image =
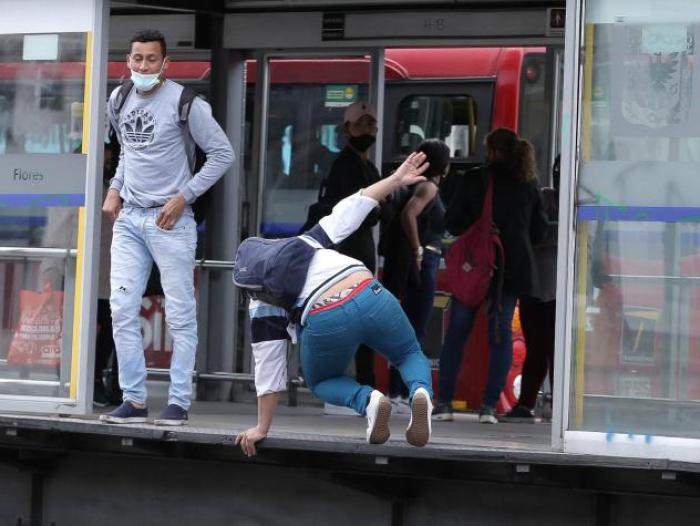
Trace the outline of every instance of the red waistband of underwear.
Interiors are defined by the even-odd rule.
[[[367,278],[359,283],[352,289],[351,293],[344,297],[338,300],[323,306],[319,307],[315,307],[310,310],[308,314],[313,314],[329,310],[333,308],[341,305],[352,298],[358,294],[372,282],[375,278]]]

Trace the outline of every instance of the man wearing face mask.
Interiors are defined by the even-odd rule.
[[[325,196],[329,205],[334,205],[342,199],[356,193],[360,190],[379,181],[380,175],[376,167],[369,159],[368,150],[376,142],[377,128],[377,119],[375,110],[369,103],[360,101],[352,104],[345,109],[343,123],[343,131],[347,144],[332,164],[327,180]],[[376,270],[376,256],[372,228],[380,220],[380,209],[375,208],[356,231],[338,245],[338,252],[359,260],[374,274]],[[373,357],[372,349],[363,345],[359,349],[355,357],[357,381],[364,385],[374,386]]]
[[[144,423],[147,418],[146,370],[139,314],[142,297],[153,262],[159,267],[165,299],[166,320],[173,342],[170,373],[171,381],[167,406],[154,422],[158,425],[183,425],[186,421],[191,399],[193,370],[197,343],[196,304],[194,293],[193,274],[196,243],[196,225],[190,205],[222,176],[233,162],[234,155],[227,137],[212,116],[210,106],[198,97],[192,101],[186,126],[180,123],[179,104],[183,86],[166,79],[168,61],[164,36],[159,31],[148,30],[137,33],[131,40],[127,61],[133,85],[120,106],[120,87],[113,90],[108,105],[108,116],[121,144],[119,162],[102,210],[114,223],[111,249],[110,300],[115,345],[119,364],[119,379],[124,401],[115,411],[101,416],[101,420],[111,423]],[[188,154],[195,143],[206,155],[206,163],[193,175]]]

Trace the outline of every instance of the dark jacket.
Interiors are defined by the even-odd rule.
[[[518,180],[503,163],[496,162],[481,168],[477,168],[466,173],[457,184],[455,194],[448,207],[445,218],[447,231],[458,236],[480,217],[484,201],[487,179],[490,175],[493,179],[493,220],[499,231],[505,254],[505,269],[503,287],[503,293],[519,297],[532,294],[538,284],[533,248],[533,244],[540,242],[546,235],[548,225],[537,184]]]
[[[328,176],[325,196],[330,204],[334,205],[342,199],[378,181],[380,177],[378,170],[370,161],[364,161],[351,148],[345,147],[334,161]],[[378,221],[380,217],[379,209],[374,209],[358,229],[338,246],[338,252],[360,260],[373,273],[376,269],[376,263],[375,246],[372,232],[372,228]]]

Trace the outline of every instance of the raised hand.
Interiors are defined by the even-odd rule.
[[[427,179],[422,174],[426,171],[430,164],[426,161],[426,155],[422,152],[414,152],[408,156],[405,160],[394,173],[392,176],[400,186],[412,185]]]

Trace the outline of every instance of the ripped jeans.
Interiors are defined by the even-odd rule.
[[[166,322],[173,340],[170,374],[169,404],[176,404],[184,409],[188,409],[191,401],[193,373],[197,343],[196,305],[193,276],[196,244],[196,224],[190,207],[186,208],[182,216],[171,230],[165,230],[154,224],[162,208],[136,208],[127,206],[122,209],[113,227],[113,238],[111,248],[111,286],[110,303],[112,314],[114,338],[119,367],[119,381],[124,400],[145,404],[147,397],[145,382],[146,378],[146,369],[143,338],[141,333],[140,310],[143,295],[153,262],[159,267],[165,299]]]

